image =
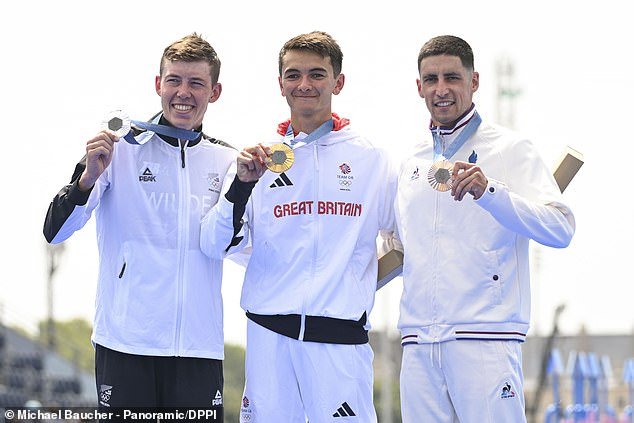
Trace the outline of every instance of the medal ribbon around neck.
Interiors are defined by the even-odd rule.
[[[294,132],[290,122],[284,137],[284,142],[274,144],[270,146],[271,151],[270,160],[266,164],[267,168],[273,172],[280,173],[290,169],[294,161],[294,154],[293,150],[301,146],[306,145],[332,131],[335,123],[330,119],[323,123],[315,130],[299,141],[295,140]]]
[[[482,120],[476,110],[473,115],[473,116],[458,135],[454,141],[449,145],[447,149],[443,149],[442,141],[439,134],[432,132],[434,143],[434,158],[443,158],[448,161],[464,144],[476,131]]]
[[[284,143],[294,149],[307,144],[317,139],[318,139],[332,131],[334,127],[334,123],[332,118],[324,122],[319,127],[309,134],[304,138],[300,140],[295,140],[294,131],[290,122],[284,137]]]
[[[453,169],[453,163],[448,160],[454,155],[475,132],[482,121],[482,119],[475,110],[473,116],[447,149],[443,149],[442,141],[437,133],[432,133],[434,144],[434,163],[430,168],[427,175],[429,184],[436,190],[442,192],[450,190],[452,187],[451,173]]]
[[[183,129],[154,123],[132,120],[122,111],[118,110],[111,113],[108,118],[104,121],[104,127],[114,133],[120,138],[124,138],[129,144],[141,145],[152,138],[147,138],[142,141],[137,141],[134,136],[131,126],[133,125],[141,129],[153,132],[157,134],[167,136],[178,139],[191,141],[195,140],[200,136],[200,132]]]

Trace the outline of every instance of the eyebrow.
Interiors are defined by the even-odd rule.
[[[187,78],[179,74],[175,73],[169,73],[164,76],[166,78],[170,77],[174,77],[182,80],[185,79],[189,80],[190,81],[203,81],[203,83],[206,79],[203,77],[194,76],[190,78]]]
[[[328,70],[326,68],[320,67],[315,67],[317,68],[312,68],[308,70],[308,73],[311,73],[317,71],[326,72],[327,74]],[[284,73],[284,75],[289,74],[287,73],[297,72],[301,73],[301,70],[293,68],[288,68]]]
[[[461,77],[462,75],[458,72],[451,71],[442,73],[433,71],[434,72],[422,73],[422,77],[436,77],[441,74],[445,77]]]

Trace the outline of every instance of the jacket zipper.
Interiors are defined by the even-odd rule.
[[[318,247],[319,225],[318,213],[316,209],[313,217],[314,221],[313,230],[313,255],[311,263],[310,276],[309,280],[304,282],[305,285],[308,281],[311,284],[303,290],[304,294],[302,302],[300,329],[299,340],[304,340],[306,316],[307,302],[310,295],[310,287],[314,286],[316,262],[318,255]],[[318,147],[317,142],[313,141],[313,157],[315,173],[315,177],[313,179],[313,204],[318,205],[319,183],[319,170]]]
[[[180,150],[181,164],[181,168],[185,169],[185,148],[187,144],[188,141],[181,142],[183,141],[179,140],[181,149]]]
[[[123,277],[126,267],[126,262],[124,262],[120,272],[118,276],[119,280],[120,279]]]
[[[177,250],[179,255],[177,285],[176,312],[176,328],[174,338],[175,355],[180,357],[180,333],[182,321],[184,289],[184,281],[186,270],[186,264],[187,246],[189,242],[189,182],[187,170],[179,171],[179,182],[178,186],[179,192],[178,197],[179,201],[178,210],[178,235]],[[179,140],[181,149],[180,154],[181,169],[185,169],[185,150],[188,144],[188,140]]]

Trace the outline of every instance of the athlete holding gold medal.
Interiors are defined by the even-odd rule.
[[[236,176],[224,186],[231,186],[202,221],[201,249],[212,257],[220,258],[243,249],[251,242],[252,250],[243,285],[241,305],[247,313],[246,383],[240,421],[252,423],[326,422],[342,416],[346,421],[377,422],[373,401],[372,351],[368,342],[368,317],[373,305],[377,279],[376,239],[380,229],[393,229],[393,205],[396,177],[386,154],[352,129],[349,122],[331,112],[331,97],[340,93],[344,85],[341,50],[331,36],[321,31],[296,36],[285,44],[279,54],[279,86],[290,107],[291,119],[277,126],[282,143],[268,146],[261,144],[246,148],[238,155]]]

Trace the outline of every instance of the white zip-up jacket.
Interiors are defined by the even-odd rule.
[[[131,145],[121,139],[115,146],[112,162],[98,180],[87,198],[77,189],[77,182],[85,167],[84,160],[76,168],[71,184],[62,189],[49,208],[44,231],[49,242],[60,243],[83,226],[95,211],[99,257],[99,270],[94,325],[92,341],[113,350],[134,354],[157,356],[175,356],[223,359],[224,352],[222,299],[221,295],[222,261],[207,258],[199,249],[200,219],[218,200],[223,179],[238,153],[224,142],[205,137],[188,143],[194,145],[178,146],[178,140],[170,139],[174,146],[151,132],[142,132],[136,139],[152,137],[145,145]]]
[[[370,313],[373,306],[377,279],[376,241],[379,230],[393,228],[393,200],[395,192],[396,176],[385,153],[346,125],[294,150],[295,160],[290,170],[280,174],[266,171],[253,189],[244,212],[238,212],[236,222],[242,219],[244,226],[234,227],[234,204],[223,195],[216,206],[205,216],[202,226],[201,247],[204,252],[217,259],[223,258],[232,239],[242,241],[228,250],[229,254],[240,250],[250,242],[252,249],[242,290],[241,305],[245,311],[260,315],[301,315],[302,328],[297,338],[307,340],[303,335],[305,316],[314,316],[359,321]],[[300,140],[307,136],[301,132],[295,139]]]
[[[402,334],[402,343],[429,343],[460,339],[509,339],[524,340],[529,326],[530,299],[528,247],[530,238],[544,245],[561,248],[569,244],[574,233],[575,223],[572,212],[562,201],[562,196],[551,173],[530,142],[507,130],[481,122],[477,130],[451,158],[451,162],[475,160],[489,181],[484,196],[475,201],[469,193],[460,201],[455,201],[449,192],[440,192],[433,189],[427,179],[427,173],[433,162],[433,142],[425,143],[416,147],[415,153],[401,166],[398,192],[395,206],[399,237],[404,249],[403,290],[400,308],[399,328]]]

